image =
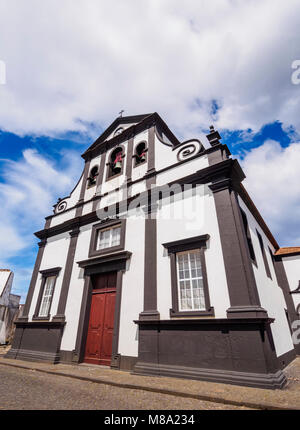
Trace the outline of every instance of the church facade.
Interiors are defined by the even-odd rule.
[[[300,248],[280,248],[243,185],[245,176],[237,160],[233,159],[227,146],[221,143],[219,134],[212,126],[204,144],[198,139],[180,142],[157,113],[117,118],[87,150],[82,156],[85,161],[83,173],[71,194],[56,203],[53,214],[47,217],[44,229],[34,234],[39,238],[39,248],[22,317],[18,318],[13,345],[6,357],[26,360],[71,363],[88,363],[105,365],[139,374],[172,376],[269,388],[281,388],[287,383],[282,369],[300,353],[299,345],[293,343],[292,323],[299,318]]]

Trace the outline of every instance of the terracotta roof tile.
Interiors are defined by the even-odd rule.
[[[300,247],[280,247],[275,253],[275,255],[285,255],[297,253],[300,253]]]

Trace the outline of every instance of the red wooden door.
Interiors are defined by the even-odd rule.
[[[106,274],[96,275],[92,277],[93,288],[88,331],[84,361],[88,363],[106,365],[110,365],[111,360],[114,319],[116,290],[116,272],[111,272]]]

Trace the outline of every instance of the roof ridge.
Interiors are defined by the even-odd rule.
[[[105,129],[102,133],[87,149],[83,154],[83,155],[89,152],[99,144],[105,141],[106,139],[116,126],[121,125],[124,120],[126,121],[131,120],[135,122],[136,120],[136,124],[138,124],[144,120],[146,118],[147,118],[155,113],[156,112],[151,112],[153,113],[141,114],[137,115],[121,116],[118,117],[107,127]]]

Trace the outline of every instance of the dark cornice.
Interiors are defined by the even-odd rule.
[[[53,276],[57,276],[59,273],[61,269],[61,267],[57,267],[48,269],[42,270],[40,270],[39,273],[42,274],[43,277]]]
[[[132,254],[131,252],[127,251],[122,251],[120,252],[116,252],[111,254],[103,255],[96,257],[91,258],[77,262],[80,268],[85,268],[105,263],[114,262],[122,260],[126,260],[130,258]]]
[[[200,318],[187,318],[185,319],[181,319],[159,320],[134,320],[134,323],[141,325],[167,326],[186,325],[229,325],[227,326],[235,325],[239,326],[244,324],[248,324],[253,325],[261,324],[265,325],[273,323],[276,320],[273,318],[238,318],[234,319]]]
[[[238,179],[243,180],[244,176],[237,160],[228,159],[220,163],[215,164],[200,170],[193,174],[176,180],[166,185],[172,186],[174,184],[190,184],[194,185],[207,183],[217,179],[224,178],[228,175],[234,177],[236,182]],[[71,230],[81,228],[79,227],[99,221],[99,217],[97,215],[97,211],[95,211],[85,215],[73,218],[53,227],[47,228],[34,233],[38,238],[42,240]],[[121,207],[122,209],[131,203],[131,201],[138,198],[142,205],[147,205],[148,201],[150,200],[148,195],[149,190],[146,191],[121,202],[118,202],[116,206],[114,205],[109,206],[107,210],[107,215],[108,217],[110,208]],[[158,188],[156,188],[158,199],[160,189],[164,190],[165,185]]]
[[[184,249],[182,248],[188,247],[188,249],[192,249],[197,247],[201,247],[205,246],[210,236],[207,234],[199,236],[198,236],[179,240],[162,244],[162,246],[166,248],[167,249],[169,254],[171,253],[175,253]]]
[[[132,185],[143,181],[149,177],[156,176],[168,170],[173,169],[180,165],[184,163],[189,162],[194,159],[204,156],[212,152],[218,151],[220,149],[223,151],[229,151],[226,145],[214,146],[216,147],[209,148],[202,152],[200,152],[193,156],[187,159],[179,161],[174,164],[161,169],[150,173],[146,173],[143,177],[130,182],[129,185]],[[62,212],[47,216],[45,219],[48,220],[67,212],[82,206],[94,200],[101,200],[99,199],[109,193],[105,193],[103,196],[99,195],[97,196],[93,196],[90,200],[80,202],[73,206],[67,209]]]
[[[17,320],[15,323],[16,327],[18,328],[22,327],[26,328],[30,327],[31,328],[58,328],[62,327],[66,324],[65,322],[57,321],[40,321],[42,320],[35,321],[31,321],[33,322],[27,321]]]
[[[173,184],[200,184],[211,183],[210,188],[216,191],[225,188],[234,188],[243,200],[270,241],[276,250],[279,246],[247,192],[241,183],[245,176],[237,160],[229,158],[219,163],[214,164],[206,168],[200,170],[193,174],[176,180],[168,184],[170,186]],[[35,234],[39,239],[44,240],[48,237],[54,236],[94,222],[99,221],[96,211],[95,211],[80,217],[76,217],[56,226],[36,232]],[[138,195],[133,196],[126,202],[129,203],[138,197],[146,205],[148,198],[147,191]],[[205,155],[208,151],[211,152],[221,149],[216,146],[207,150],[201,154],[197,154],[194,158]],[[170,168],[174,168],[174,165],[156,172],[156,175]],[[118,205],[124,209],[125,201],[121,201]],[[188,159],[175,164],[178,165],[192,159]],[[227,145],[221,145],[223,150]],[[132,183],[146,179],[142,178]],[[52,215],[45,219],[51,218],[56,215]]]

